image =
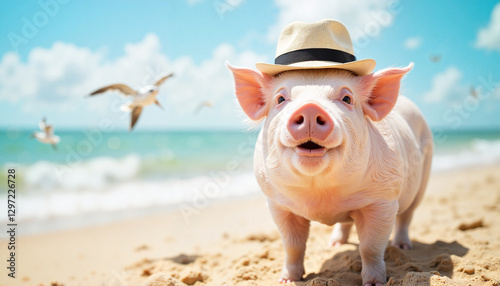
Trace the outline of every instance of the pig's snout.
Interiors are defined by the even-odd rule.
[[[334,122],[326,111],[319,105],[313,102],[307,102],[295,110],[288,121],[287,128],[290,134],[295,140],[300,141],[306,139],[315,139],[321,141],[325,141],[332,132],[334,128]]]

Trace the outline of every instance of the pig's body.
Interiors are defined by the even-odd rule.
[[[400,79],[411,67],[404,69],[392,69],[360,77],[345,71],[291,71],[273,78],[247,70],[231,68],[235,76],[238,99],[244,110],[253,120],[267,117],[256,144],[254,170],[260,186],[267,197],[272,215],[281,233],[286,253],[285,264],[280,282],[299,281],[304,273],[303,262],[310,221],[314,220],[328,225],[335,225],[330,241],[333,246],[347,242],[352,223],[356,225],[360,243],[363,283],[379,285],[386,282],[385,265],[383,259],[385,248],[394,223],[396,227],[392,244],[405,249],[411,248],[411,243],[408,237],[408,227],[414,210],[422,198],[428,179],[432,155],[432,134],[418,109],[408,98],[398,97]],[[247,96],[253,82],[258,89],[253,89],[254,97],[260,96],[263,100],[259,101]]]

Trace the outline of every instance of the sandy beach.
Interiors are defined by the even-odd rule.
[[[0,1],[0,173],[0,286],[218,286],[283,285],[279,281],[299,280],[284,285],[307,286],[359,286],[364,281],[386,286],[416,285],[500,286],[500,0],[447,2],[437,1],[362,0],[358,1],[246,1],[242,0],[122,1],[39,0],[35,1]],[[357,229],[353,227],[346,244],[329,243],[333,227],[311,221],[302,272],[304,235],[288,235],[286,228],[305,234],[304,221],[273,208],[287,243],[288,264],[281,279],[286,256],[282,239],[268,208],[268,199],[260,189],[254,170],[263,186],[286,191],[284,205],[303,216],[330,223],[353,216],[360,227],[364,264],[361,259]],[[385,248],[389,215],[395,213],[394,194],[400,195],[398,234]],[[424,197],[421,185],[430,170],[430,178]],[[406,214],[413,214],[408,241]],[[284,196],[265,190],[276,201]]]
[[[276,285],[283,263],[284,253],[279,235],[269,215],[264,196],[260,195],[220,202],[214,202],[187,217],[179,211],[85,228],[19,237],[16,278],[7,278],[5,266],[0,271],[1,285],[234,285]],[[409,232],[415,248],[407,251],[387,246],[385,257],[389,285],[499,285],[500,275],[500,165],[433,174],[423,202],[417,210]],[[294,285],[361,285],[361,263],[356,235],[351,235],[349,243],[336,248],[326,246],[331,227],[313,223],[307,247],[305,264],[306,272],[304,279]],[[1,258],[6,257],[6,240],[0,243]]]

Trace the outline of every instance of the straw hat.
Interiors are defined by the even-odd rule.
[[[260,63],[256,64],[257,69],[263,73],[273,76],[281,72],[292,70],[309,69],[342,69],[351,71],[358,75],[365,75],[372,72],[376,63],[373,59],[356,60],[353,49],[351,38],[345,26],[339,22],[334,20],[324,20],[316,23],[311,23],[295,22],[285,27],[281,34],[277,45],[276,56],[274,64]]]

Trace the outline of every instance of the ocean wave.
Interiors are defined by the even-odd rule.
[[[214,201],[259,192],[259,188],[250,167],[252,158],[239,158],[235,161],[217,162],[207,159],[199,163],[207,165],[194,171],[187,166],[193,162],[184,162],[180,166],[172,163],[172,158],[140,156],[135,153],[121,158],[98,157],[66,165],[43,161],[39,161],[29,165],[22,165],[18,167],[20,194],[18,202],[22,209],[17,218],[21,222],[38,222],[64,218],[81,218],[87,215],[104,216],[111,213],[147,210],[153,208],[184,208],[197,211]],[[437,172],[482,165],[500,164],[500,140],[484,140],[472,139],[458,149],[441,147],[436,150],[433,161],[432,171]],[[228,168],[227,162],[237,163],[236,168]],[[6,218],[0,218],[3,223]],[[157,175],[151,176],[152,171]],[[10,164],[4,164],[5,168]],[[171,167],[174,172],[170,173]]]
[[[482,140],[476,139],[471,141],[468,145],[452,153],[447,153],[444,151],[441,153],[436,153],[434,156],[432,166],[432,172],[449,171],[447,170],[461,169],[469,167],[492,165],[500,163],[500,140]]]
[[[23,211],[18,213],[17,220],[21,222],[46,221],[71,216],[83,216],[91,214],[138,210],[159,207],[172,207],[198,211],[208,206],[211,202],[231,197],[236,197],[258,192],[259,188],[253,174],[249,172],[244,172],[237,174],[233,174],[223,171],[204,176],[200,176],[189,179],[172,179],[161,181],[150,181],[138,180],[125,183],[117,183],[105,189],[98,189],[89,188],[82,190],[69,192],[64,189],[57,189],[50,192],[23,194],[19,200]]]
[[[47,161],[39,161],[31,165],[20,167],[24,181],[27,190],[42,190],[65,189],[69,190],[91,188],[102,188],[110,183],[132,179],[136,177],[139,172],[141,165],[141,160],[139,156],[135,155],[129,155],[119,159],[107,157],[99,157],[80,162],[68,164],[60,164]]]

